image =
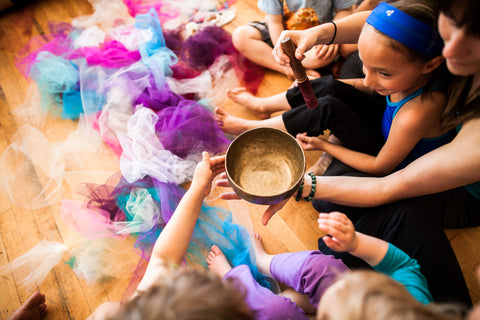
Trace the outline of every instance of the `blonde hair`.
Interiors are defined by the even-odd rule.
[[[337,320],[341,319],[356,320],[431,320],[453,319],[437,311],[434,307],[420,303],[411,295],[403,285],[386,275],[373,271],[356,271],[346,273],[330,288],[326,291],[320,302],[328,295],[335,295],[334,299],[340,301],[336,304],[327,306],[318,309],[317,320]],[[336,291],[329,291],[335,287]]]
[[[245,300],[245,293],[241,284],[234,280],[223,280],[208,270],[177,268],[168,268],[168,275],[159,279],[158,283],[147,291],[140,294],[123,306],[119,312],[111,319],[136,320],[152,320],[156,319],[169,320],[211,320],[230,319],[249,320],[254,318],[252,313]]]

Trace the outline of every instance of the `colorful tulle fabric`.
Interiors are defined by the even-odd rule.
[[[15,58],[16,66],[26,79],[32,82],[27,99],[13,113],[20,128],[0,158],[0,188],[12,204],[34,210],[50,206],[60,208],[59,217],[66,227],[63,232],[65,244],[44,241],[13,263],[1,268],[0,272],[15,271],[30,265],[35,266],[22,274],[28,287],[38,285],[54,265],[64,259],[81,279],[90,284],[116,278],[132,279],[129,293],[141,277],[150,258],[153,245],[174,212],[185,191],[181,186],[192,179],[195,167],[204,150],[213,155],[224,153],[230,141],[218,126],[212,110],[226,101],[226,90],[242,84],[255,93],[263,77],[263,69],[246,60],[233,46],[230,33],[212,24],[185,39],[185,24],[192,21],[199,22],[206,14],[229,7],[235,2],[184,0],[92,0],[93,14],[73,19],[71,23],[62,22],[50,23],[50,34],[33,37]],[[271,287],[272,283],[257,271],[246,227],[232,222],[232,213],[225,208],[203,205],[185,263],[206,265],[205,258],[212,244],[218,244],[233,265],[248,264],[259,283]],[[59,126],[66,126],[65,136],[56,136]],[[40,261],[43,255],[49,261]]]
[[[60,262],[61,262],[64,256],[70,249],[61,243],[43,240],[23,255],[15,259],[8,265],[0,267],[0,276],[4,276],[5,274],[14,270],[17,277],[21,279],[23,285],[27,290],[32,291],[34,290],[36,286],[40,285],[51,270]]]

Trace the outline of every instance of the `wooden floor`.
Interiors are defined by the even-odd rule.
[[[13,110],[25,101],[29,84],[15,68],[14,59],[18,51],[34,36],[48,32],[48,20],[69,22],[76,17],[91,14],[92,8],[86,0],[38,0],[24,7],[10,8],[0,14],[0,155],[12,142],[16,131],[24,124],[22,118]],[[242,224],[252,228],[262,235],[267,252],[274,253],[312,249],[316,249],[317,239],[320,234],[316,227],[316,212],[309,203],[290,201],[282,211],[276,215],[266,227],[261,225],[260,218],[265,207],[252,205],[242,201],[226,203],[217,200],[216,203],[231,209]],[[29,210],[13,204],[0,192],[0,266],[7,264],[23,254],[44,239],[67,244],[68,230],[59,217],[59,205],[52,205],[38,210]],[[77,276],[66,263],[59,263],[46,277],[43,283],[35,289],[46,294],[49,311],[48,319],[84,319],[101,303],[112,300],[120,300],[128,283],[128,279],[106,282],[98,284],[88,284]],[[475,302],[480,301],[480,291],[475,276],[475,270],[480,261],[479,228],[462,230],[448,230],[447,233],[456,252]],[[0,280],[0,319],[5,319],[26,300],[32,292],[24,287],[19,276],[7,272]],[[238,0],[234,7],[237,14],[236,20],[224,27],[229,31],[254,19],[261,19],[262,15],[256,7],[256,0]],[[76,129],[76,122],[49,118],[42,132],[51,141],[61,141]],[[279,74],[267,73],[259,91],[259,96],[268,96],[286,90],[291,83]],[[235,115],[254,119],[255,117],[245,109],[228,101],[224,107],[229,112]],[[307,155],[307,166],[311,165],[318,157],[320,153],[310,152]]]

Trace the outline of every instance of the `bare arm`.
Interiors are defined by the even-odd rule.
[[[295,55],[299,60],[303,59],[304,53],[309,50],[314,46],[318,44],[325,44],[330,42],[334,34],[334,26],[330,23],[326,23],[309,29],[300,31],[295,30],[283,31],[273,50],[273,54],[276,61],[283,66],[289,66],[289,58],[283,51],[281,47],[280,40],[289,36],[297,47]],[[333,43],[341,44],[342,43],[357,43],[360,34],[365,21],[369,14],[369,10],[364,12],[355,13],[341,19],[335,21],[337,26],[337,32]]]
[[[393,202],[402,199],[440,192],[480,181],[480,125],[480,117],[467,122],[452,142],[432,151],[416,160],[405,168],[387,176],[379,178],[375,177],[323,176],[316,177],[316,190],[314,198],[348,206],[365,207],[371,207]],[[262,222],[265,226],[273,215],[281,209],[286,203],[288,199],[277,204],[268,207],[263,215]],[[307,196],[311,191],[312,179],[307,175],[304,181],[303,197]],[[221,198],[226,199],[239,199],[238,195],[231,193],[222,193]],[[227,179],[217,181],[217,185],[222,187],[229,186]]]
[[[266,15],[266,22],[268,27],[269,33],[272,43],[276,43],[278,40],[282,31],[284,30],[283,23],[283,19],[282,15],[273,15],[270,14]]]
[[[180,265],[183,260],[191,240],[192,234],[199,215],[204,198],[210,193],[211,185],[214,176],[224,170],[224,166],[225,156],[211,158],[207,152],[204,152],[202,161],[197,165],[192,182],[190,187],[181,200],[171,218],[157,239],[152,252],[151,258],[144,276],[138,286],[137,291],[145,290],[151,286],[161,273],[166,263]]]
[[[318,137],[309,137],[304,134],[298,134],[297,139],[301,144],[304,150],[321,150],[326,152],[337,159],[359,171],[379,176],[383,176],[390,173],[404,160],[419,141],[423,138],[440,135],[438,132],[440,114],[441,108],[444,104],[443,94],[442,99],[438,101],[423,99],[419,97],[409,102],[401,108],[393,121],[388,138],[379,153],[375,156],[352,150],[340,145],[330,143]],[[439,114],[437,118],[434,114]]]
[[[315,198],[346,205],[362,207],[370,207],[392,202],[401,199],[440,192],[480,181],[480,138],[480,119],[475,119],[467,122],[453,141],[421,157],[405,168],[385,177],[379,178],[344,177],[317,177],[317,185]],[[304,194],[308,194],[311,187],[305,185]]]

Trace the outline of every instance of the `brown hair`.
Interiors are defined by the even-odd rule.
[[[248,320],[253,319],[253,313],[247,305],[245,299],[245,293],[242,285],[234,280],[223,280],[208,270],[201,269],[173,268],[167,269],[168,276],[160,278],[157,284],[145,292],[138,295],[123,306],[120,311],[113,319],[132,320],[136,319],[149,320],[159,319],[166,320],[210,320],[231,319]]]
[[[339,301],[339,305],[330,305],[325,308],[321,307],[322,300],[320,302],[316,320],[331,320],[335,319],[362,320],[427,320],[431,319],[440,320],[452,318],[438,311],[433,306],[420,303],[410,294],[404,286],[390,277],[375,271],[363,271],[359,271],[349,272],[342,275],[340,279],[326,291],[322,299],[330,294],[335,296],[335,301]],[[328,291],[335,287],[335,291]],[[344,306],[340,308],[337,306]]]
[[[453,80],[448,93],[447,92],[448,99],[447,104],[442,114],[442,125],[446,128],[453,128],[471,119],[480,117],[480,88],[477,88],[473,93],[469,95],[472,85],[473,76],[467,77],[457,77]]]

